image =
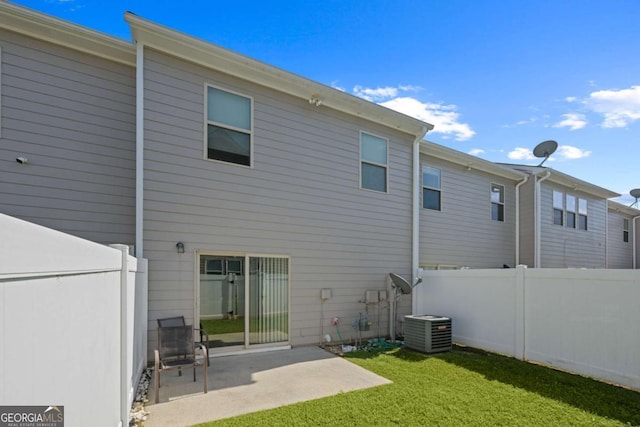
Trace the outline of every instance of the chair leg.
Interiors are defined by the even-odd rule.
[[[158,355],[156,350],[155,364],[154,369],[154,378],[155,376],[154,383],[154,400],[156,404],[159,403],[159,395],[160,377],[159,360]]]
[[[208,349],[203,349],[204,353],[205,363],[203,363],[204,391],[205,395],[208,391],[208,372],[207,367],[209,366]]]
[[[196,381],[196,368],[194,363],[193,372],[193,379],[195,383]]]

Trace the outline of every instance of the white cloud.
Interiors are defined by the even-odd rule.
[[[531,150],[527,148],[517,147],[511,151],[507,155],[509,159],[514,160],[529,160],[536,159],[536,158],[533,154],[532,150]]]
[[[601,125],[604,128],[620,128],[625,127],[636,120],[640,120],[640,86],[631,86],[630,88],[619,90],[603,90],[592,92],[585,101],[585,105],[591,110],[604,116],[604,120]]]
[[[584,114],[574,113],[566,113],[568,114],[563,114],[564,120],[554,124],[553,127],[556,128],[560,128],[567,127],[571,130],[577,130],[585,127],[587,123],[588,123]]]
[[[571,97],[567,97],[566,96],[565,101],[570,103],[573,102],[577,101],[578,99],[578,98],[574,96],[569,96]]]
[[[564,160],[574,160],[589,157],[593,152],[567,145],[561,145],[557,149],[549,159],[549,161]],[[512,160],[533,160],[540,159],[533,155],[533,151],[528,148],[517,147],[509,152],[507,156]]]
[[[564,146],[559,146],[554,155],[558,156],[561,160],[574,160],[583,158],[588,157],[592,154],[592,151],[587,151],[573,146],[563,145]]]
[[[422,90],[421,86],[401,85],[397,87],[389,87],[367,88],[358,85],[353,88],[353,92],[355,95],[412,117],[434,125],[434,129],[431,133],[437,133],[452,137],[459,141],[467,140],[473,137],[475,133],[468,124],[459,122],[460,116],[455,105],[447,105],[440,103],[424,103],[415,98],[406,96],[401,96],[401,92],[416,92]]]
[[[357,96],[372,102],[377,102],[381,101],[385,99],[392,98],[398,96],[398,88],[392,87],[385,87],[381,88],[379,87],[375,89],[362,87],[363,86],[355,86],[353,89],[353,93]]]
[[[480,155],[485,153],[485,150],[477,148],[476,149],[472,149],[468,151],[468,154],[475,156],[480,156]]]
[[[459,122],[459,114],[455,111],[457,107],[453,105],[448,105],[432,103],[424,103],[414,98],[408,97],[398,97],[379,104],[410,116],[434,125],[434,129],[431,133],[438,133],[452,136],[459,141],[464,141],[473,137],[475,133],[468,124]]]

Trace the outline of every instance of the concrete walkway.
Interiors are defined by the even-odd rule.
[[[181,377],[174,371],[163,373],[160,391],[160,403],[147,405],[146,410],[150,413],[144,427],[186,426],[238,415],[329,396],[344,392],[386,384],[390,381],[317,347],[302,347],[292,349],[212,358],[208,373],[209,392],[204,395],[201,368],[198,373],[197,382],[193,382],[192,372],[188,369]],[[154,402],[153,377],[149,390],[149,401]]]

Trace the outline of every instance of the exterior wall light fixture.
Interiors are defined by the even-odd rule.
[[[177,253],[184,253],[185,251],[184,243],[182,242],[178,242],[176,245]]]

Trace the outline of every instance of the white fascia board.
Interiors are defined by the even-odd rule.
[[[326,107],[369,120],[420,138],[434,127],[430,124],[413,118],[376,104],[259,61],[250,58],[205,41],[141,18],[127,11],[124,18],[129,24],[134,40],[154,49],[206,67],[256,83],[302,99],[307,103],[312,97],[322,102],[319,108]]]
[[[420,152],[426,156],[436,158],[486,173],[515,181],[521,180],[529,174],[517,170],[506,167],[500,165],[441,145],[426,140],[421,142]]]
[[[131,66],[135,66],[135,48],[133,43],[86,28],[73,23],[56,18],[4,1],[0,1],[0,27],[15,32],[63,46],[86,53]]]

